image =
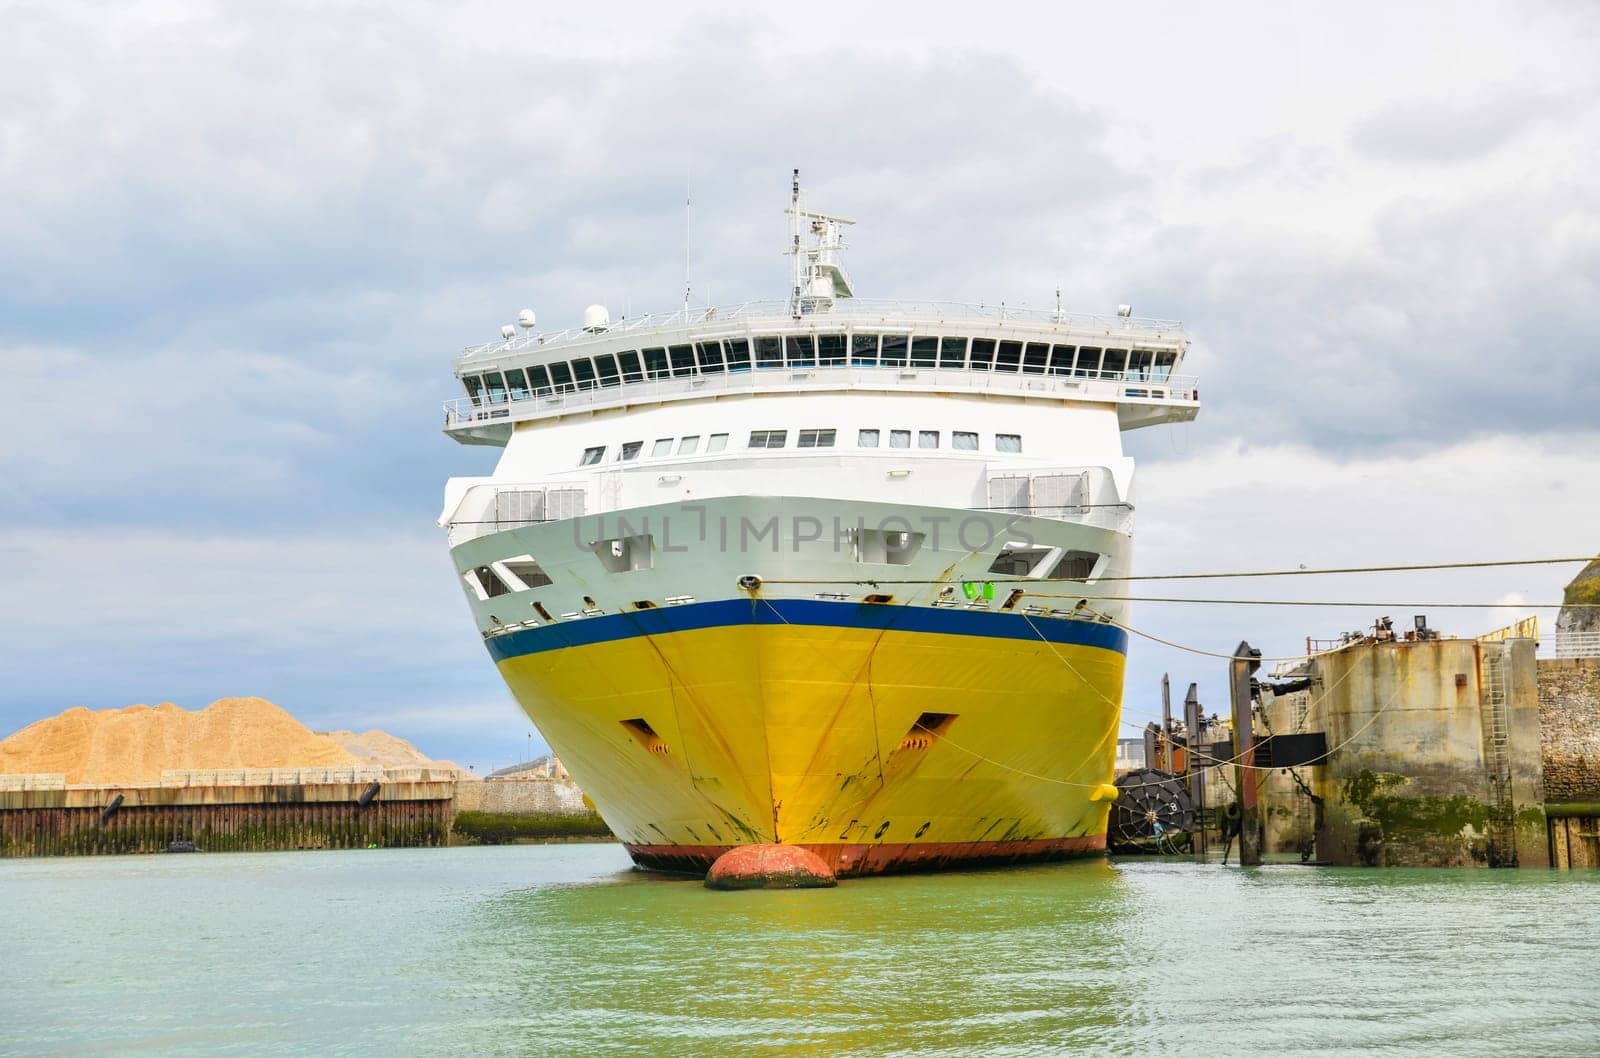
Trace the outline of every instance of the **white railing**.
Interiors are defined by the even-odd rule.
[[[1600,631],[1574,632],[1557,631],[1550,656],[1557,658],[1600,658]]]
[[[885,388],[918,391],[957,390],[1066,397],[1105,402],[1161,403],[1198,401],[1198,377],[1177,374],[1158,382],[1134,373],[1098,373],[1101,377],[982,371],[965,369],[827,366],[823,367],[773,367],[653,379],[602,386],[597,384],[560,386],[493,403],[464,397],[444,402],[445,430],[524,420],[571,410],[650,401],[693,399],[709,394],[762,391],[795,392]]]
[[[832,319],[854,323],[875,320],[893,328],[930,324],[940,327],[950,323],[975,321],[987,324],[1019,324],[1124,335],[1131,339],[1181,337],[1182,321],[1097,314],[1068,313],[1051,310],[943,301],[883,299],[839,299],[828,310],[794,317],[787,301],[772,300],[752,301],[733,306],[691,308],[624,319],[600,328],[573,327],[554,332],[522,333],[511,338],[467,347],[460,358],[464,359],[613,337],[639,331],[667,331],[710,323],[778,319],[786,326],[802,325],[807,329],[827,330]]]

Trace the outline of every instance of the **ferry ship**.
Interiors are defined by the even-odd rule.
[[[528,309],[494,341],[466,348],[454,364],[464,395],[445,404],[444,431],[460,443],[504,448],[493,475],[449,480],[441,520],[478,632],[511,692],[640,867],[702,873],[723,852],[748,844],[799,845],[819,855],[839,876],[1064,857],[1103,849],[1127,648],[1120,576],[1129,572],[1134,465],[1121,449],[1121,431],[1194,419],[1199,407],[1197,381],[1179,373],[1189,340],[1179,322],[1134,318],[1126,305],[1102,316],[1000,306],[859,299],[842,262],[847,218],[807,209],[795,172],[788,215],[791,281],[787,299],[613,320],[603,306],[589,306],[579,327],[544,333]]]

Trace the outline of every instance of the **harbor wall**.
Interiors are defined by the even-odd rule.
[[[1381,866],[1544,866],[1549,864],[1549,840],[1543,808],[1541,717],[1533,640],[1517,639],[1488,643],[1450,640],[1369,642],[1315,655],[1306,665],[1314,684],[1301,701],[1296,694],[1263,703],[1267,722],[1275,731],[1324,730],[1331,753],[1325,764],[1297,769],[1321,808],[1283,772],[1265,773],[1261,796],[1268,852],[1298,849],[1311,822],[1318,859],[1335,864]]]
[[[496,813],[585,813],[592,810],[584,804],[582,791],[568,778],[536,776],[459,782],[456,787],[455,802],[457,810]]]
[[[136,786],[67,786],[59,776],[8,776],[0,793],[0,857],[160,852],[175,842],[192,842],[199,851],[238,851],[443,845],[448,842],[452,817],[450,781],[366,780],[362,782]],[[373,782],[380,788],[368,797]]]
[[[1546,799],[1552,803],[1600,803],[1600,658],[1539,659],[1537,669],[1545,791]]]

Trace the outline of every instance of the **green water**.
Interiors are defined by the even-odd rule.
[[[616,845],[570,845],[0,861],[0,1053],[23,1055],[588,1055],[635,1054],[1104,1055],[1594,1055],[1600,1052],[1600,873],[1322,870],[1287,866],[1250,870],[1155,862],[1088,862],[1030,869],[853,881],[827,892],[711,893],[696,883],[635,874]]]

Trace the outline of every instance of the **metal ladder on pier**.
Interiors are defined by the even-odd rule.
[[[1489,783],[1488,821],[1487,825],[1488,855],[1490,867],[1515,867],[1517,863],[1509,755],[1507,654],[1509,643],[1498,642],[1482,644],[1483,682],[1481,703],[1484,761]]]

